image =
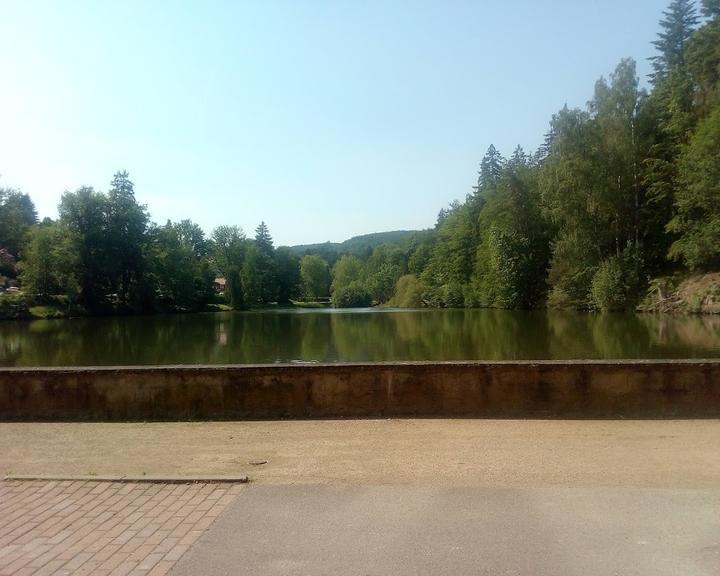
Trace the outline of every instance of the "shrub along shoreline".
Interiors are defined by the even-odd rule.
[[[706,274],[683,274],[657,278],[651,282],[646,295],[636,308],[635,313],[644,313],[676,315],[720,314],[720,272]],[[231,306],[222,303],[208,304],[202,309],[184,309],[172,308],[158,309],[152,312],[128,309],[109,308],[91,313],[80,306],[69,303],[67,298],[62,296],[54,297],[41,303],[33,302],[22,293],[13,291],[0,294],[0,320],[27,320],[72,318],[94,316],[124,316],[144,314],[183,314],[225,312],[234,310]],[[414,309],[424,307],[416,286],[405,286],[412,283],[404,277],[399,280],[396,293],[389,302],[377,306],[381,308],[403,308]],[[281,308],[320,309],[331,307],[331,303],[326,301],[318,302],[293,301],[287,305],[270,304],[253,308],[253,310],[275,310]]]

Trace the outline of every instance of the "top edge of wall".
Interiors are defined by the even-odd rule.
[[[538,365],[557,366],[605,365],[612,366],[655,365],[660,366],[705,365],[720,366],[720,359],[595,359],[583,360],[573,359],[571,360],[525,360],[429,361],[354,362],[305,362],[246,364],[185,364],[163,365],[111,365],[59,366],[36,366],[0,367],[0,372],[71,371],[118,371],[123,370],[142,371],[185,370],[211,371],[216,370],[271,369],[275,368],[312,369],[344,368],[401,367],[428,367],[437,366],[441,367],[524,366],[534,366]]]

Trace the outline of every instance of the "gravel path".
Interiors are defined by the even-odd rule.
[[[269,484],[382,484],[439,486],[533,487],[538,486],[613,486],[685,488],[720,488],[720,421],[612,421],[408,420],[291,421],[212,423],[46,423],[0,424],[0,474],[172,476],[213,475],[249,476],[251,480]]]

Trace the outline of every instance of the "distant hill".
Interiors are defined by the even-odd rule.
[[[382,244],[389,243],[399,243],[422,231],[410,230],[399,230],[396,231],[372,233],[353,237],[340,243],[324,242],[326,243],[309,244],[292,246],[291,250],[300,255],[307,253],[328,254],[328,253],[360,255]]]

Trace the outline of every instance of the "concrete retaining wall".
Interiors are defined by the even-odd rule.
[[[395,416],[525,418],[720,418],[720,361],[639,361],[595,362],[549,361],[545,362],[507,362],[220,366],[0,369],[0,420],[155,420],[321,418]]]

